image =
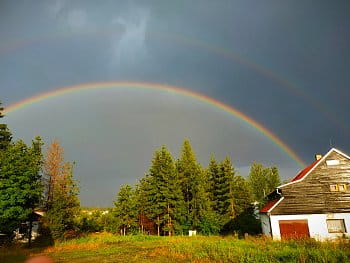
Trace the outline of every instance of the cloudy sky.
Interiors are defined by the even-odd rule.
[[[0,98],[6,107],[33,96],[67,86],[106,81],[149,82],[182,87],[218,100],[246,114],[272,132],[286,144],[306,163],[311,162],[315,153],[325,153],[332,145],[350,154],[350,108],[349,104],[350,86],[350,1],[228,1],[224,0],[176,1],[152,0],[146,1],[71,1],[67,0],[47,1],[12,1],[0,0]],[[279,166],[282,178],[289,178],[299,171],[300,166],[275,143],[249,124],[215,107],[186,96],[154,90],[124,88],[83,91],[43,100],[10,113],[3,119],[13,132],[16,139],[23,138],[28,142],[36,135],[41,135],[47,144],[57,138],[64,147],[66,160],[76,161],[75,175],[80,180],[82,205],[108,206],[122,183],[134,183],[147,172],[153,151],[164,143],[177,158],[183,138],[189,138],[202,165],[206,166],[212,152],[220,159],[230,155],[240,175],[246,176],[252,161]]]

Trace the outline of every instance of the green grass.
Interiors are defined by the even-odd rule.
[[[38,255],[46,255],[51,257],[57,262],[150,262],[154,263],[161,262],[254,262],[313,262],[317,263],[328,262],[332,263],[350,262],[350,245],[348,242],[322,243],[310,240],[304,241],[291,241],[281,242],[260,238],[253,238],[245,240],[229,237],[168,237],[146,236],[128,236],[124,237],[107,234],[102,233],[58,243],[53,246],[42,249],[37,248],[27,249],[16,247],[4,249],[0,249],[0,262],[24,262],[25,258]]]

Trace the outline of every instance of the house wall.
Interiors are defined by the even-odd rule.
[[[262,227],[262,232],[264,235],[271,236],[271,230],[270,219],[268,215],[266,214],[260,214],[261,225]]]
[[[279,220],[308,220],[308,225],[311,238],[315,238],[317,240],[333,239],[334,238],[340,237],[344,234],[334,233],[328,233],[328,230],[326,220],[329,219],[344,219],[345,226],[346,232],[346,236],[350,237],[350,213],[336,213],[332,214],[311,214],[289,215],[271,215],[270,218],[271,222],[272,234],[273,239],[281,239],[279,224]]]

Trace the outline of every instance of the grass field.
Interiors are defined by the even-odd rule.
[[[326,262],[350,262],[350,245],[348,242],[326,243],[321,243],[313,241],[298,241],[278,242],[267,239],[259,238],[255,238],[243,240],[232,237],[167,237],[145,236],[130,236],[122,237],[103,233],[59,243],[52,247],[26,249],[18,247],[4,249],[0,249],[0,262],[24,262],[26,258],[39,255],[46,255],[51,257],[57,262],[150,262],[154,263],[161,262],[259,262],[315,262],[319,263]]]

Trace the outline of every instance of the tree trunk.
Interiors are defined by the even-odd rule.
[[[160,236],[160,223],[159,225],[160,221],[159,223],[160,220],[158,215],[157,219],[158,223],[157,221],[157,235]]]
[[[32,232],[33,222],[32,215],[30,215],[29,222],[28,237],[28,246],[31,247]]]
[[[167,205],[168,219],[168,236],[171,236],[171,224],[170,211],[168,210],[170,210],[169,206],[169,202]]]

